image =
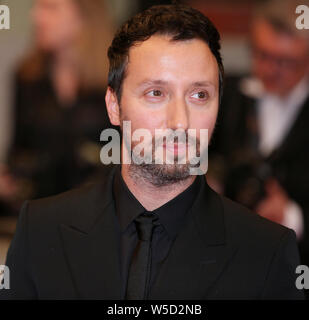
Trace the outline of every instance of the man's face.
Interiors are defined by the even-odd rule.
[[[271,25],[264,21],[260,20],[255,22],[252,32],[253,62],[253,72],[257,78],[261,80],[267,92],[283,96],[287,95],[308,72],[309,66],[309,58],[308,45],[305,39],[296,37],[291,35],[276,31]]]
[[[188,129],[196,129],[197,140],[200,140],[200,129],[208,129],[208,136],[210,137],[215,125],[218,109],[218,66],[215,58],[207,45],[203,41],[196,39],[181,41],[173,41],[167,36],[154,35],[149,39],[135,46],[130,49],[126,76],[124,80],[120,107],[120,115],[110,117],[113,124],[120,125],[122,120],[130,120],[132,131],[142,128],[150,131],[154,138],[155,129],[181,129],[187,132]],[[172,145],[164,144],[165,152],[172,148],[175,154],[181,155],[186,146],[176,143]],[[170,172],[175,172],[175,166],[168,166]],[[109,102],[107,101],[110,116]]]

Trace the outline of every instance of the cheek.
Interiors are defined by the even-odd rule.
[[[198,134],[200,129],[208,129],[209,133],[209,135],[211,135],[215,126],[218,111],[217,102],[207,110],[205,110],[205,112],[192,113],[191,118],[190,124],[190,128],[194,128],[198,130]]]
[[[155,129],[157,129],[162,128],[161,121],[159,121],[153,116],[149,116],[149,114],[140,114],[133,116],[133,115],[129,118],[127,119],[131,120],[132,133],[137,129],[147,129],[154,137]]]
[[[299,68],[293,72],[292,72],[286,76],[286,81],[293,86],[294,85],[295,85],[306,75],[307,71],[305,65],[302,69]]]
[[[130,120],[131,122],[132,129],[137,129],[142,128],[147,129],[154,133],[154,128],[161,128],[162,126],[164,116],[163,113],[157,110],[151,110],[140,104],[134,99],[125,99],[125,98],[121,101],[126,101],[126,104],[121,104],[120,120]]]
[[[59,42],[70,42],[75,39],[78,34],[80,31],[80,27],[79,22],[74,19],[72,19],[68,24],[68,20],[64,19],[58,26],[58,32]],[[65,26],[66,24],[66,28]]]

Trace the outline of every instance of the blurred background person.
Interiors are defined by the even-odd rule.
[[[217,175],[210,172],[210,180],[215,181],[214,185],[222,189],[225,195],[251,208],[264,217],[294,229],[299,239],[302,263],[309,264],[309,172],[307,166],[309,162],[309,132],[308,128],[309,120],[309,37],[308,30],[299,31],[295,25],[296,17],[295,12],[298,2],[290,0],[282,1],[267,1],[258,8],[254,16],[251,31],[252,71],[249,76],[227,78],[216,130],[210,152],[211,157],[210,166]],[[308,5],[308,1],[301,2]]]
[[[108,67],[106,54],[113,32],[106,4],[103,0],[34,0],[31,16],[34,30],[34,45],[17,70],[15,80],[15,117],[13,141],[6,166],[2,164],[0,168],[0,196],[2,200],[2,213],[13,210],[11,204],[16,205],[16,210],[24,199],[44,197],[64,191],[91,179],[100,165],[99,152],[101,146],[99,141],[101,130],[111,126],[105,108],[105,95]]]

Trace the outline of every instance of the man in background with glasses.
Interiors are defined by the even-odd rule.
[[[295,10],[297,6],[296,1],[286,1],[271,1],[257,10],[252,25],[250,44],[252,51],[252,73],[250,77],[234,78],[227,80],[216,132],[214,137],[211,167],[221,162],[220,170],[216,169],[220,173],[223,190],[227,196],[249,207],[264,217],[294,229],[298,237],[303,265],[309,262],[309,199],[308,195],[309,177],[308,165],[309,161],[309,133],[308,129],[309,119],[309,30],[297,30],[295,23],[297,17]]]

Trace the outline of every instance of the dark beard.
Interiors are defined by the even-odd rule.
[[[129,167],[129,174],[134,181],[137,181],[141,179],[145,180],[151,184],[156,187],[160,187],[172,185],[186,180],[192,176],[190,173],[190,168],[198,167],[200,163],[194,164],[188,163],[175,163],[179,160],[177,155],[174,156],[174,164],[158,164],[154,163],[155,155],[155,146],[160,144],[156,144],[155,138],[153,136],[152,143],[152,163],[141,161],[143,162],[137,162],[133,160],[140,157],[132,152],[132,162]],[[196,141],[189,137],[186,131],[185,136],[187,142],[196,143]],[[200,142],[197,138],[197,148],[196,152],[198,157],[200,156]],[[123,138],[126,145],[129,150],[130,147],[127,141]],[[135,146],[131,146],[132,150]],[[121,130],[123,133],[123,128]],[[127,119],[123,119],[123,121]]]
[[[159,187],[171,185],[187,179],[191,176],[189,171],[190,165],[188,164],[145,164],[145,163],[138,165],[132,163],[129,168],[129,173],[132,179],[136,181],[143,178],[149,182],[155,187]]]

